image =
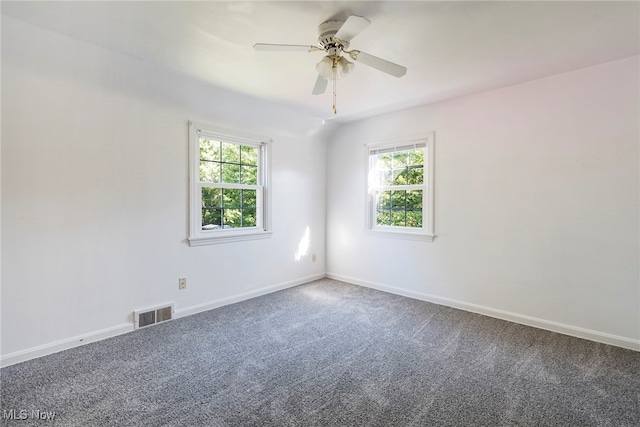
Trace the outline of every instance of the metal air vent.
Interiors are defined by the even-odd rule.
[[[171,303],[163,305],[134,311],[134,327],[137,329],[149,326],[173,319],[174,305],[175,304]]]

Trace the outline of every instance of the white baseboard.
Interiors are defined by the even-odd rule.
[[[123,324],[73,337],[19,351],[5,355],[0,356],[0,367],[10,366],[11,365],[90,343],[134,331],[134,323]],[[174,311],[174,318],[179,318],[205,311],[222,306],[238,302],[284,289],[327,277],[324,273],[321,273],[278,284],[228,297]]]
[[[4,355],[0,357],[0,366],[4,367],[29,360],[58,352],[119,335],[133,331],[134,329],[133,323],[126,323],[120,325],[61,340],[51,343],[49,343]]]
[[[274,292],[299,285],[315,280],[321,279],[326,277],[325,273],[321,273],[278,284],[255,290],[208,302],[177,310],[175,310],[175,318],[183,317],[195,314],[238,302]]]
[[[610,334],[528,316],[493,308],[414,291],[332,273],[327,273],[327,278],[338,280],[395,294],[467,311],[542,329],[589,340],[634,350],[640,351],[640,340]]]

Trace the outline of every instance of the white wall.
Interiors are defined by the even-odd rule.
[[[132,310],[170,301],[175,302],[178,316],[324,276],[325,165],[327,128],[317,120],[271,104],[203,84],[144,63],[2,17],[2,239],[1,352],[4,365],[101,337],[132,330]],[[265,240],[189,248],[186,239],[188,232],[188,119],[272,137],[273,238]],[[310,254],[295,262],[295,254],[307,227],[310,231]],[[178,291],[178,277],[187,277],[187,290]],[[313,264],[311,252],[319,256]]]
[[[328,147],[327,262],[329,275],[348,281],[620,345],[640,349],[639,209],[639,69],[636,57],[484,93],[365,120],[340,127]],[[436,131],[436,240],[432,243],[391,239],[364,233],[364,143]]]

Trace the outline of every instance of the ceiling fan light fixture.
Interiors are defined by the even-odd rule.
[[[343,77],[353,69],[354,64],[343,57],[336,57],[326,56],[316,65],[316,69],[319,75],[329,81],[337,80]]]
[[[311,93],[316,96],[324,93],[329,81],[333,81],[333,112],[337,115],[336,104],[337,80],[347,75],[354,68],[354,64],[341,55],[346,54],[353,61],[357,61],[375,69],[396,77],[402,77],[407,71],[406,67],[401,66],[358,50],[349,51],[350,41],[371,23],[367,18],[356,15],[351,15],[344,21],[330,20],[322,23],[318,28],[318,42],[316,46],[301,45],[256,43],[253,48],[260,51],[304,51],[308,52],[325,51],[325,56],[316,66],[318,75]]]
[[[349,73],[354,67],[354,63],[350,62],[345,58],[344,57],[340,57],[339,62],[338,60],[339,70],[341,70],[341,75],[343,76]]]

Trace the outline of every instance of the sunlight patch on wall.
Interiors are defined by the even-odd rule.
[[[307,226],[304,234],[299,243],[298,248],[295,254],[295,261],[299,261],[303,256],[307,256],[309,252],[310,242],[310,230],[308,226]]]

